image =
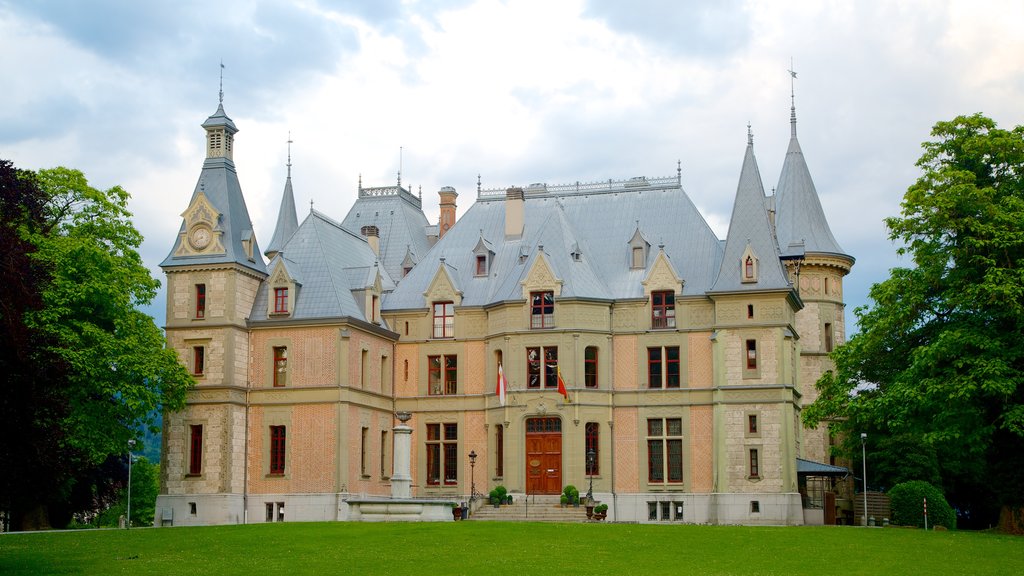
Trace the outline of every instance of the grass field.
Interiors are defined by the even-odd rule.
[[[849,575],[858,574],[997,575],[1024,574],[1024,538],[972,532],[927,532],[909,529],[871,529],[852,527],[727,527],[682,525],[566,524],[461,522],[457,523],[290,523],[237,526],[33,533],[0,535],[0,575],[27,574],[288,574],[402,574],[703,574]]]

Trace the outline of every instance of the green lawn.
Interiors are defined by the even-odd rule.
[[[1024,538],[972,532],[928,532],[910,529],[869,529],[853,527],[730,527],[679,525],[567,524],[459,522],[455,523],[291,523],[239,526],[89,531],[0,535],[0,574],[161,574],[394,574],[399,575],[440,574],[775,574],[779,575],[922,574],[1024,574]]]

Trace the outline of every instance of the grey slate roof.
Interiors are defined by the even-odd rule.
[[[289,174],[286,180],[274,233],[264,253],[269,256],[276,252],[280,252],[287,241],[294,233],[298,227],[297,215],[289,167]]]
[[[748,136],[748,142],[742,167],[725,247],[724,255],[717,278],[710,292],[753,291],[790,288],[790,283],[779,258],[779,254],[766,207],[766,199],[753,148],[752,136]],[[741,262],[748,245],[758,258],[757,282],[741,282]]]
[[[428,222],[421,208],[421,201],[403,188],[395,186],[380,188],[360,188],[358,198],[342,222],[342,226],[358,235],[362,226],[375,225],[379,232],[379,248],[381,264],[392,279],[402,279],[402,264],[408,249],[418,258],[426,254],[430,248],[426,230]]]
[[[816,462],[800,458],[796,458],[798,475],[821,476],[846,476],[851,473],[849,468]]]
[[[524,229],[520,238],[504,238],[506,202],[504,191],[480,191],[478,199],[385,300],[383,307],[390,310],[423,308],[428,305],[423,296],[437,272],[442,258],[462,295],[462,306],[479,306],[522,298],[522,283],[542,251],[557,278],[563,281],[560,298],[628,299],[644,297],[642,282],[657,254],[657,248],[650,249],[646,269],[631,269],[629,242],[638,227],[646,237],[664,245],[664,249],[684,281],[684,295],[703,294],[711,285],[722,255],[721,244],[680,185],[677,177],[638,181],[529,188],[524,199]],[[495,253],[488,276],[475,277],[475,250],[482,238]],[[576,249],[581,254],[578,261],[571,256]]]
[[[280,253],[269,263],[269,270],[274,271],[279,261],[283,261],[292,277],[298,282],[291,319],[335,318],[346,317],[367,321],[364,308],[354,297],[351,291],[363,289],[372,284],[379,270],[384,291],[394,288],[394,281],[378,266],[376,256],[363,237],[344,228],[338,223],[314,210],[306,218],[287,242]],[[268,282],[264,282],[259,289],[250,317],[252,321],[267,320],[268,302],[270,287]]]
[[[266,266],[254,235],[253,228],[237,176],[233,161],[225,157],[205,158],[200,176],[190,201],[190,205],[201,191],[221,215],[216,229],[223,232],[222,241],[226,250],[224,254],[174,257],[183,236],[179,233],[169,254],[159,266],[165,268],[209,264],[236,263],[261,273],[266,273]],[[226,125],[233,131],[238,131],[220,104],[215,114],[207,119],[202,126]],[[248,259],[241,241],[252,238],[254,259]],[[186,223],[182,220],[180,232],[184,232]]]
[[[803,242],[803,252],[843,255],[849,257],[839,245],[831,232],[803,154],[797,138],[795,109],[791,117],[791,137],[775,195],[775,224],[779,247],[784,255],[798,252],[789,246]]]

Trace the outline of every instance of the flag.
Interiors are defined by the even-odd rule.
[[[499,402],[501,406],[505,406],[506,402],[506,393],[508,385],[503,372],[502,366],[499,362],[496,390],[496,393],[499,398]]]
[[[560,373],[560,368],[556,368],[558,388],[558,393],[562,395],[565,399],[568,403],[568,395],[566,387]]]

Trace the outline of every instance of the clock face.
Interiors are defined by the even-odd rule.
[[[189,236],[190,243],[194,249],[201,250],[207,247],[210,243],[212,237],[211,232],[206,226],[196,226],[191,232]]]

